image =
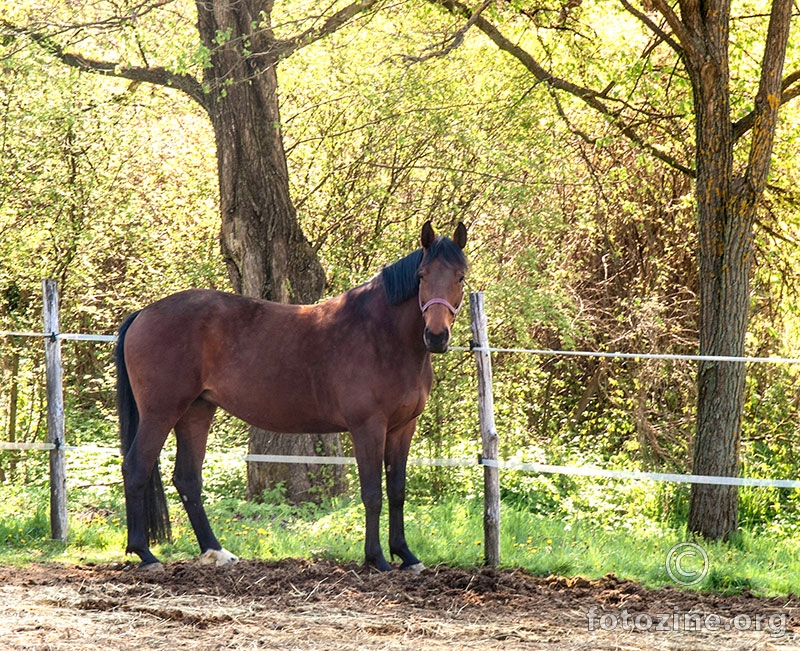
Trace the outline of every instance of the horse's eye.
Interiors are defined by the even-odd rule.
[[[463,284],[465,281],[465,277],[463,274],[461,277],[460,275],[458,282]]]

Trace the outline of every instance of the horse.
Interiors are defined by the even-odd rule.
[[[426,404],[432,382],[431,354],[447,351],[452,327],[464,300],[467,230],[460,222],[451,238],[436,235],[430,222],[425,222],[420,235],[421,248],[385,268],[366,283],[315,305],[281,304],[208,289],[192,289],[172,294],[130,315],[120,327],[116,346],[117,394],[127,526],[127,554],[138,554],[141,568],[161,566],[148,545],[170,538],[169,517],[157,460],[170,431],[175,430],[177,445],[173,480],[200,547],[200,561],[220,565],[237,562],[237,556],[222,547],[213,532],[202,502],[202,470],[211,421],[218,407],[257,428],[290,433],[350,433],[358,470],[361,497],[365,510],[365,564],[379,571],[391,570],[380,543],[383,468],[389,507],[389,552],[402,561],[400,568],[419,572],[425,567],[408,547],[403,529],[407,458],[417,419]]]

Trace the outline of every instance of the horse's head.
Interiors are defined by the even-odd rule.
[[[421,238],[423,257],[417,272],[419,279],[419,303],[425,325],[423,336],[426,348],[433,353],[444,353],[449,345],[451,327],[463,303],[464,297],[463,285],[467,268],[467,263],[463,252],[467,239],[467,230],[463,223],[459,223],[452,239],[436,236],[430,222],[426,222],[422,229]]]

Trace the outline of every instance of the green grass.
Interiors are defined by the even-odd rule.
[[[654,587],[674,584],[666,570],[665,561],[671,546],[689,539],[684,531],[643,517],[627,528],[599,524],[595,518],[575,516],[559,520],[504,503],[502,512],[501,557],[503,566],[524,568],[537,575],[552,574],[596,578],[610,573]],[[340,499],[323,506],[290,507],[274,494],[267,503],[255,504],[231,497],[210,502],[208,511],[222,544],[243,558],[273,560],[291,557],[361,562],[363,555],[363,509],[358,502]],[[104,562],[125,560],[124,510],[118,490],[92,487],[70,491],[70,538],[67,546],[50,540],[46,488],[0,487],[0,564],[58,561],[67,562]],[[800,594],[800,544],[791,536],[775,531],[754,535],[745,530],[729,543],[700,542],[709,557],[709,572],[703,581],[692,588],[720,592],[750,592],[766,595]],[[481,500],[455,497],[446,500],[406,505],[406,526],[409,545],[428,566],[443,564],[454,566],[478,566],[484,561]],[[173,542],[155,547],[156,554],[166,561],[193,558],[198,552],[192,532],[178,502],[172,504]],[[382,530],[385,541],[387,523],[384,513]]]
[[[512,473],[503,474],[501,561],[504,567],[519,567],[541,576],[552,574],[596,578],[610,573],[654,587],[675,584],[667,572],[666,559],[672,547],[690,539],[683,525],[688,492],[682,488],[630,482]],[[124,555],[126,533],[118,457],[71,454],[69,470],[69,541],[66,545],[50,540],[48,490],[45,478],[29,470],[24,484],[0,484],[0,564],[22,564],[32,562],[100,562],[136,560]],[[208,512],[221,543],[242,558],[275,560],[292,557],[362,562],[363,558],[364,512],[359,500],[340,498],[323,505],[289,506],[277,490],[258,504],[243,500],[245,480],[240,451],[216,452],[204,475]],[[740,500],[744,529],[728,543],[698,542],[708,555],[708,571],[703,580],[690,589],[775,595],[800,594],[800,519],[795,492],[768,494],[743,491]],[[410,495],[417,498],[406,505],[406,532],[410,547],[426,565],[479,566],[484,560],[482,498],[473,492],[478,470],[461,483],[462,491],[453,490],[442,500],[420,490],[430,483],[419,467],[410,469]],[[198,553],[195,539],[174,490],[170,489],[173,541],[153,549],[164,561],[194,558]],[[381,528],[384,547],[388,528],[385,507]],[[168,477],[170,462],[166,460],[163,471]],[[350,486],[358,486],[354,475]]]

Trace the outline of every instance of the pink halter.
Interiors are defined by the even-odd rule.
[[[419,296],[419,303],[421,311],[423,315],[430,306],[436,304],[441,304],[448,308],[454,318],[457,316],[463,305],[464,300],[463,293],[461,301],[456,308],[445,299],[441,298],[432,298],[423,305],[422,302],[421,296]]]

